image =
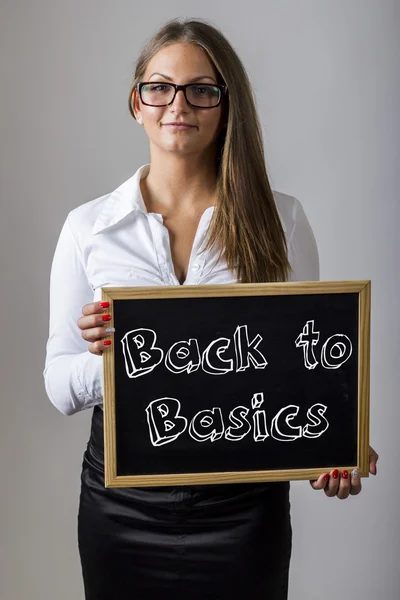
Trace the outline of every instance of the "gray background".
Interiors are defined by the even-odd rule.
[[[50,265],[61,226],[70,209],[114,189],[149,158],[145,134],[128,114],[127,97],[135,59],[143,42],[163,21],[176,16],[206,17],[223,30],[242,58],[255,88],[264,134],[267,163],[274,189],[297,196],[303,204],[319,244],[322,279],[372,279],[371,442],[380,454],[379,477],[365,480],[362,495],[342,501],[312,490],[306,481],[291,485],[294,536],[290,600],[336,600],[339,596],[367,600],[398,600],[400,593],[400,544],[398,464],[399,395],[398,228],[400,215],[398,184],[400,137],[400,2],[393,0],[314,0],[225,2],[182,0],[146,2],[85,0],[2,0],[0,19],[1,102],[0,113],[0,243],[2,340],[1,347],[0,482],[0,596],[2,600],[74,600],[83,598],[76,534],[76,520],[81,462],[89,431],[90,410],[70,418],[60,415],[45,396],[42,374],[48,329],[48,289]]]

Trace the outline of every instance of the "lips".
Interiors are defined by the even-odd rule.
[[[181,127],[185,128],[190,127],[196,127],[193,125],[188,123],[182,122],[172,122],[170,123],[165,123],[162,125],[166,126]]]

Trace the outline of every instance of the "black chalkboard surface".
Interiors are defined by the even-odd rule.
[[[102,299],[111,302],[112,325],[116,328],[113,345],[104,352],[105,486],[142,486],[198,484],[224,482],[311,479],[333,468],[358,468],[362,476],[368,476],[370,281],[354,281],[135,288],[102,288]]]

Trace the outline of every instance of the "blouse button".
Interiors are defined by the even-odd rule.
[[[194,271],[198,271],[200,267],[201,266],[197,263],[196,263],[192,266],[192,270]]]

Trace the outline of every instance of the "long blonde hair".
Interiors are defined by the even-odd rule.
[[[219,81],[227,86],[228,90],[223,99],[223,117],[226,123],[218,139],[217,160],[217,201],[209,229],[206,248],[216,248],[231,271],[236,271],[238,280],[243,283],[287,281],[291,269],[287,254],[287,244],[266,171],[262,134],[252,88],[243,64],[231,45],[219,30],[205,21],[190,19],[186,20],[174,19],[165,24],[144,47],[137,61],[134,78],[129,96],[129,109],[133,117],[132,94],[138,82],[142,80],[150,59],[160,50],[167,45],[180,42],[195,44],[204,49],[217,72]]]

